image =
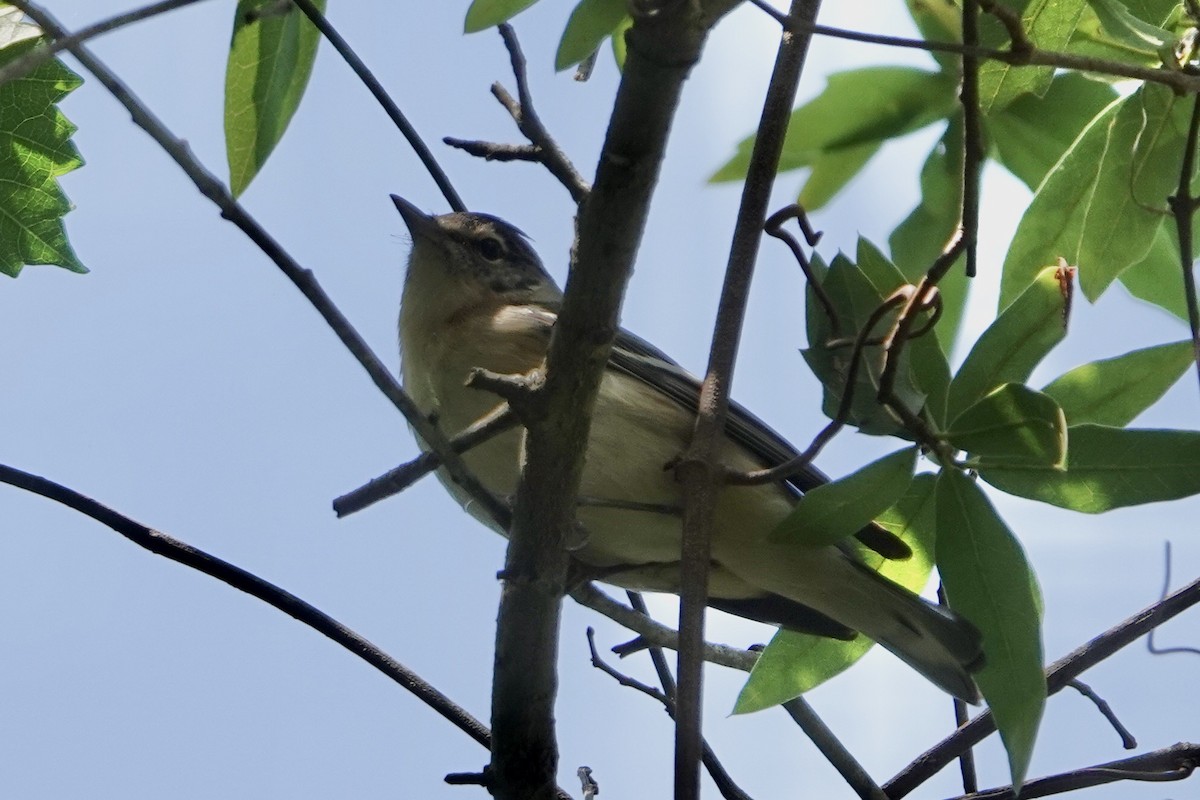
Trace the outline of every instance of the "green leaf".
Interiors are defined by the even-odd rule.
[[[1004,383],[1024,383],[1037,365],[1065,335],[1071,296],[1071,270],[1051,267],[1043,270],[1018,298],[1002,312],[976,342],[952,381],[949,392],[949,415],[953,418]]]
[[[57,58],[42,63],[29,76],[0,85],[0,273],[15,277],[26,264],[53,264],[81,274],[89,271],[78,259],[66,236],[62,218],[72,207],[56,179],[84,164],[70,137],[77,128],[61,113],[57,104],[83,82]],[[0,67],[35,49],[38,29],[20,22],[22,15],[16,8],[1,8],[0,19]]]
[[[1106,83],[1091,79],[1078,72],[1068,72],[1055,77],[1044,96],[1040,98],[1032,94],[1023,95],[999,112],[989,116],[987,123],[1000,163],[1032,190],[1036,190],[1047,173],[1058,161],[1075,140],[1081,130],[1116,98],[1116,91]]]
[[[613,31],[611,35],[611,45],[615,61],[619,70],[623,71],[627,55],[627,45],[625,35],[628,30],[632,27],[633,23],[632,17],[626,16]]]
[[[473,33],[494,27],[508,20],[520,12],[534,4],[538,0],[474,0],[466,13],[464,28],[464,33]]]
[[[622,23],[627,17],[626,0],[582,0],[572,12],[559,44],[555,61],[555,69],[559,71],[566,69],[589,57]]]
[[[1008,493],[1087,513],[1099,513],[1116,508],[1181,498],[1200,493],[1200,432],[1178,430],[1122,429],[1090,424],[1084,424],[1068,428],[1069,444],[1067,468],[1065,472],[1042,468],[980,465],[980,476],[995,487]]]
[[[1164,45],[1168,45],[1173,42],[1175,37],[1170,32],[1142,20],[1130,13],[1126,6],[1114,0],[1087,0],[1088,4],[1095,13],[1109,40],[1121,47],[1134,52],[1155,56],[1159,54]]]
[[[1156,402],[1193,364],[1194,352],[1190,341],[1186,340],[1132,351],[1114,358],[1097,361],[1074,368],[1048,384],[1042,391],[1058,402],[1071,426],[1087,423],[1118,427],[1123,427]]]
[[[1179,250],[1179,240],[1175,231],[1175,225],[1169,220],[1163,220],[1146,257],[1125,271],[1117,278],[1134,297],[1157,306],[1187,322],[1188,317],[1187,298],[1183,288],[1183,269],[1180,265]]]
[[[846,641],[780,630],[761,655],[739,696],[733,714],[753,712],[777,705],[800,695],[846,669],[869,650],[874,642],[863,636]],[[886,577],[915,592],[920,592],[928,582],[933,560],[935,517],[934,492],[935,480],[931,474],[923,474],[913,479],[901,500],[876,520],[878,524],[895,534],[911,547],[914,556],[904,560],[886,560],[877,554],[860,548],[862,560]]]
[[[1026,461],[1059,468],[1065,467],[1067,439],[1066,422],[1063,412],[1051,397],[1020,384],[1008,383],[995,390],[961,413],[951,424],[947,437],[955,447],[967,451],[973,456],[986,458],[990,461]]]
[[[837,175],[842,185],[854,175],[846,170],[851,157],[840,150],[855,148],[860,159],[867,146],[917,130],[953,112],[956,104],[955,83],[948,75],[908,67],[870,67],[835,74],[829,77],[826,88],[821,94],[792,113],[778,171],[783,172],[802,167],[812,167],[816,170],[821,159],[835,158],[841,163],[822,166],[824,187],[819,194],[830,195],[831,176]],[[715,182],[744,179],[755,138],[751,136],[739,143],[736,154],[710,178]]]
[[[865,165],[880,149],[882,143],[876,141],[828,150],[813,162],[812,168],[796,200],[809,212],[819,209],[831,200]]]
[[[947,42],[962,42],[961,9],[953,2],[927,2],[927,0],[906,0],[906,4],[916,26],[922,37],[928,41]],[[960,67],[960,59],[957,54],[941,52],[929,52],[943,70],[949,73],[956,73]]]
[[[1027,94],[1040,96],[1046,92],[1054,75],[1054,67],[1014,66],[997,61],[985,61],[979,67],[979,86],[980,108],[987,115],[1004,108],[1017,98]],[[1053,51],[1064,50],[1070,40],[1085,5],[1084,0],[1032,0],[1026,4],[1021,17],[1023,29],[1028,39],[1036,48]]]
[[[807,321],[810,347],[802,351],[803,357],[824,386],[823,412],[831,418],[836,418],[850,369],[853,350],[850,343],[883,300],[883,294],[866,275],[843,255],[839,254],[820,283],[839,314],[839,328],[835,330],[811,287],[807,291]],[[879,403],[877,396],[885,355],[879,346],[866,346],[856,376],[848,422],[866,433],[882,435],[896,433],[903,430],[894,415]],[[924,405],[924,396],[914,383],[907,349],[902,353],[895,389],[897,397],[916,413]],[[881,333],[894,321],[897,310],[884,316],[874,330]]]
[[[975,482],[956,470],[943,470],[937,482],[937,566],[951,607],[975,624],[982,633],[985,667],[974,676],[992,712],[1008,756],[1013,785],[1019,787],[1025,778],[1045,703],[1047,689],[1043,671],[1043,653],[1041,635],[1042,600],[1037,580],[1019,543]]]
[[[281,11],[272,8],[259,17],[256,12],[274,4],[269,0],[239,0],[236,10],[233,37],[226,68],[224,121],[231,190],[235,197],[240,195],[257,174],[281,138],[298,106],[308,83],[320,38],[319,32],[299,9],[291,7]],[[324,13],[326,0],[314,0],[314,4]]]
[[[804,494],[789,513],[770,534],[771,538],[780,541],[789,540],[811,547],[832,545],[857,532],[899,500],[912,481],[916,463],[917,449],[910,446],[873,462],[849,475],[818,487]]]
[[[888,241],[893,258],[909,282],[916,283],[932,265],[957,230],[961,216],[962,198],[962,159],[963,153],[961,113],[953,118],[941,139],[929,154],[920,174],[921,202],[892,233]],[[942,315],[934,331],[944,353],[951,352],[961,321],[969,284],[962,269],[958,268],[961,258],[939,284],[943,307]]]
[[[1191,103],[1176,98],[1168,88],[1146,85],[1129,96],[1113,103],[1088,126],[1043,181],[1021,221],[1004,263],[1001,290],[1001,308],[1008,303],[1038,269],[1060,257],[1079,268],[1080,285],[1088,299],[1094,301],[1122,271],[1141,260],[1148,253],[1164,216],[1166,199],[1175,189]]]

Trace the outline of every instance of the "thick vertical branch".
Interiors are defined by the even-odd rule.
[[[753,150],[734,234],[691,446],[678,471],[686,499],[683,528],[680,628],[675,764],[675,798],[679,800],[698,798],[702,747],[701,730],[702,649],[711,532],[721,475],[714,462],[728,404],[730,384],[752,275],[770,195],[797,86],[812,35],[784,30]],[[792,0],[791,17],[811,23],[815,21],[821,0]]]
[[[632,268],[684,80],[697,60],[710,25],[733,4],[731,0],[714,0],[706,3],[671,3],[637,18],[627,35],[628,55],[592,191],[581,207],[572,268],[548,355],[545,384],[533,399],[535,414],[527,423],[526,466],[516,498],[498,619],[492,711],[493,743],[489,787],[497,799],[530,800],[552,797],[557,760],[553,714],[557,683],[555,672],[561,597],[565,589],[567,558],[563,545],[575,522],[575,506],[594,401],[617,328],[619,305]]]

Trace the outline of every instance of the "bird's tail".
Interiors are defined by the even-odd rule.
[[[946,608],[932,604],[835,548],[801,548],[775,545],[751,555],[746,549],[732,558],[719,558],[727,568],[764,590],[800,604],[873,639],[940,688],[969,703],[979,703],[980,694],[970,674],[983,666],[982,639],[978,630],[966,620]]]

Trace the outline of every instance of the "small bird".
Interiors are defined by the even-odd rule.
[[[413,240],[402,297],[399,325],[403,384],[423,413],[434,416],[446,434],[458,434],[502,403],[495,395],[464,385],[476,367],[503,374],[524,374],[544,363],[562,294],[522,232],[500,218],[480,213],[425,214],[403,198],[392,196]],[[829,480],[813,467],[777,484],[724,487],[719,495],[712,538],[709,606],[800,632],[850,640],[860,633],[884,646],[943,690],[970,703],[980,696],[970,673],[982,664],[981,635],[966,620],[921,598],[864,565],[850,545],[813,547],[772,540],[769,534],[789,512],[801,494]],[[596,398],[577,515],[587,538],[571,555],[610,584],[631,590],[679,593],[680,528],[681,490],[668,466],[686,449],[693,427],[700,383],[654,346],[621,329]],[[798,451],[739,404],[731,404],[719,458],[731,469],[749,471],[784,463]],[[465,453],[466,464],[490,491],[504,498],[515,492],[521,468],[522,430],[512,429]],[[872,525],[858,534],[859,541],[891,558],[908,556],[908,545],[881,528]],[[469,513],[474,505],[455,483],[442,477],[447,489]]]

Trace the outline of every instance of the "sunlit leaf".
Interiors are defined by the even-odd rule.
[[[988,60],[981,64],[979,70],[979,87],[980,107],[986,115],[999,111],[1017,98],[1027,94],[1039,96],[1046,92],[1054,75],[1054,67],[1013,66],[1000,61]],[[1025,4],[1021,17],[1022,27],[1028,40],[1038,49],[1057,51],[1065,49],[1074,31],[1085,4],[1085,0],[1031,0]]]
[[[572,12],[558,46],[554,67],[560,71],[573,66],[591,55],[627,18],[627,8],[625,0],[582,0]]]
[[[494,27],[508,20],[520,12],[534,4],[538,0],[473,0],[467,12],[464,27],[464,33],[472,33]]]
[[[239,0],[235,13],[234,31],[226,69],[224,121],[231,190],[236,197],[250,184],[282,137],[303,96],[310,76],[320,38],[319,32],[297,7],[281,8],[270,0]],[[324,13],[325,0],[314,0],[314,4]]]
[[[1087,513],[1098,513],[1116,508],[1181,498],[1200,493],[1200,431],[1125,429],[1086,424],[1070,427],[1066,472],[1046,468],[980,465],[980,476],[990,484],[1008,493]]]
[[[796,697],[846,669],[869,650],[874,643],[862,635],[847,641],[781,630],[775,636],[759,658],[737,701],[734,713],[747,713],[771,707]],[[934,477],[925,473],[913,479],[902,499],[878,518],[877,523],[902,539],[913,551],[912,557],[904,560],[885,560],[877,553],[861,550],[863,560],[886,577],[915,592],[920,592],[928,582],[933,560],[933,535],[935,526]]]
[[[771,533],[771,538],[782,541],[790,541],[812,547],[835,544],[861,529],[900,499],[912,481],[917,455],[917,448],[906,448],[871,463],[849,475],[806,492],[798,501],[789,514]]]
[[[967,451],[973,456],[998,461],[1026,461],[1059,468],[1064,465],[1067,445],[1066,420],[1061,409],[1051,397],[1020,384],[1006,384],[986,395],[964,411],[951,424],[946,437],[955,447]]]
[[[956,470],[943,470],[937,482],[937,566],[951,607],[975,624],[982,634],[985,666],[974,676],[992,712],[1008,756],[1013,785],[1021,786],[1028,768],[1046,698],[1041,631],[1042,602],[1037,580],[1019,543],[975,482]]]
[[[857,161],[861,167],[868,147],[921,128],[953,112],[956,103],[954,81],[946,74],[905,67],[870,67],[831,75],[823,93],[793,112],[781,156],[779,172],[812,166],[821,184],[814,196],[828,198],[856,173],[849,168]],[[739,143],[736,154],[711,177],[713,181],[739,180],[745,177],[754,140],[752,136]],[[833,163],[821,164],[824,159],[833,159]]]
[[[1156,402],[1193,364],[1194,354],[1191,342],[1186,340],[1132,351],[1117,357],[1093,362],[1076,367],[1048,384],[1042,391],[1057,401],[1071,426],[1087,423],[1118,427],[1123,427]]]
[[[15,277],[25,265],[54,264],[78,273],[87,272],[67,239],[62,218],[72,207],[57,179],[84,164],[71,138],[76,128],[61,112],[57,104],[83,82],[57,58],[43,62],[30,75],[0,85],[0,273]],[[38,29],[20,22],[22,13],[11,7],[0,10],[0,66],[7,64],[35,48]]]
[[[1067,72],[1056,76],[1043,97],[1027,94],[1018,98],[1001,111],[990,116],[986,122],[1000,162],[1032,190],[1036,190],[1047,173],[1058,161],[1075,140],[1081,130],[1116,98],[1116,91],[1106,83],[1091,79],[1077,72]]]
[[[1157,306],[1187,322],[1188,315],[1176,229],[1175,225],[1169,220],[1163,220],[1145,257],[1123,272],[1118,279],[1134,297]]]
[[[1004,383],[1024,383],[1037,365],[1065,335],[1071,295],[1071,270],[1051,267],[1043,270],[1018,298],[1002,312],[976,342],[951,383],[948,406],[950,417],[954,417]]]
[[[1005,261],[1001,287],[1001,308],[1009,303],[1038,269],[1060,257],[1079,268],[1080,286],[1093,302],[1121,272],[1142,259],[1148,253],[1165,214],[1166,199],[1176,188],[1191,103],[1178,98],[1166,87],[1146,85],[1127,97],[1113,103],[1088,126],[1043,181],[1019,225]]]

